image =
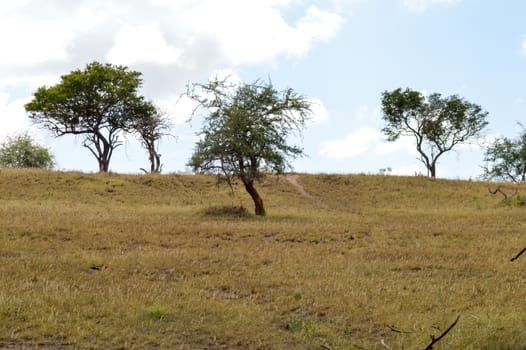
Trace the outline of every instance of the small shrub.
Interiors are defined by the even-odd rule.
[[[2,313],[2,315],[6,316],[14,320],[22,321],[26,321],[31,318],[30,317],[30,316],[22,304],[17,303],[13,303],[8,305],[7,306]]]
[[[204,216],[231,217],[247,217],[250,215],[247,209],[242,206],[213,206],[204,210],[203,214]]]
[[[151,308],[147,309],[147,313],[150,318],[157,320],[161,320],[167,316],[168,315],[168,311],[166,308],[156,305],[158,306],[149,307]]]
[[[285,329],[295,333],[298,332],[302,332],[304,336],[309,337],[310,337],[314,336],[317,330],[317,326],[315,322],[312,320],[307,320],[296,318],[294,318],[289,320],[286,324]]]
[[[298,288],[294,291],[293,296],[296,301],[300,301],[302,297],[302,290]]]
[[[509,205],[516,207],[524,206],[526,203],[526,196],[519,193],[509,198]]]

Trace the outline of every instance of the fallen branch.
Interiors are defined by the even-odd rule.
[[[412,331],[404,331],[397,328],[396,326],[392,325],[387,325],[385,326],[391,330],[391,331],[402,334],[408,334],[415,333]]]
[[[504,196],[504,200],[505,202],[508,198],[508,196],[501,188],[501,186],[499,186],[494,190],[490,190],[492,189],[488,187],[488,191],[492,194],[494,195],[498,193],[500,193]]]
[[[434,345],[439,341],[446,335],[450,332],[452,328],[456,325],[460,318],[460,314],[456,319],[440,336],[436,338],[433,336],[431,336],[431,343],[424,349],[427,350],[433,350],[433,345]]]
[[[510,259],[511,263],[512,262],[516,260],[526,251],[526,247],[522,249],[517,255]]]

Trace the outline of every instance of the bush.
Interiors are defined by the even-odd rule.
[[[242,206],[213,206],[204,210],[203,213],[204,216],[231,217],[246,217],[250,216],[248,210]]]
[[[149,317],[155,320],[161,320],[165,318],[168,314],[168,310],[164,307],[157,305],[147,309],[146,311]]]
[[[54,158],[47,149],[37,144],[36,143],[29,134],[25,133],[16,136],[8,137],[5,141],[0,144],[0,167],[13,168],[34,168],[51,169],[54,165]]]

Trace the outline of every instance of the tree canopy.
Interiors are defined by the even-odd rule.
[[[387,137],[389,141],[395,141],[401,136],[414,136],[416,143],[416,148],[420,156],[419,160],[425,165],[429,176],[436,177],[436,167],[438,159],[445,153],[450,151],[459,144],[472,142],[477,139],[488,123],[486,119],[488,113],[482,110],[480,106],[469,102],[456,95],[444,97],[437,93],[426,96],[419,92],[408,88],[404,90],[399,88],[390,92],[386,91],[382,94],[382,103],[383,119],[387,124],[382,130]]]
[[[24,133],[14,136],[10,136],[0,144],[0,166],[10,168],[35,168],[50,169],[54,167],[54,158],[48,150],[48,149],[37,144],[29,134]]]
[[[496,139],[486,150],[484,159],[486,163],[484,170],[484,178],[491,179],[518,182],[526,182],[526,130],[523,129],[522,133],[515,139],[504,137]]]
[[[131,71],[126,67],[94,62],[87,65],[84,70],[76,70],[62,76],[59,83],[50,87],[41,87],[35,92],[33,100],[25,106],[30,118],[36,123],[49,130],[57,137],[69,134],[83,136],[83,144],[96,158],[101,172],[109,172],[109,163],[114,150],[122,144],[120,137],[121,132],[129,130],[135,121],[145,117],[145,111],[152,115],[151,111],[155,108],[137,92],[141,85],[140,73],[136,71]]]
[[[158,143],[161,138],[169,134],[170,124],[168,118],[162,114],[152,105],[147,105],[145,111],[141,117],[137,118],[132,122],[131,129],[138,137],[142,145],[148,153],[148,157],[150,162],[150,167],[149,172],[142,168],[143,172],[160,173],[162,170],[161,155],[158,150]]]
[[[261,179],[267,172],[284,173],[290,166],[289,160],[303,155],[303,150],[298,146],[290,145],[287,138],[292,133],[296,132],[300,133],[311,113],[310,103],[291,88],[281,91],[276,90],[271,83],[258,80],[250,84],[242,83],[238,84],[216,79],[205,84],[197,84],[188,92],[188,96],[197,102],[200,109],[206,110],[203,127],[200,133],[201,139],[197,144],[188,165],[198,172],[223,174],[229,182],[233,176],[241,180],[254,202],[256,215],[266,215],[262,199],[254,186],[254,182]]]

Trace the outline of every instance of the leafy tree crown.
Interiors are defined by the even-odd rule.
[[[54,165],[54,158],[47,149],[37,144],[29,134],[25,133],[19,135],[8,137],[5,141],[0,144],[0,166],[11,168],[36,168],[51,169]]]
[[[208,111],[204,121],[204,126],[200,133],[201,139],[197,144],[189,164],[195,171],[208,172],[220,172],[227,176],[238,176],[244,181],[250,181],[261,178],[266,171],[282,173],[290,166],[289,159],[303,155],[303,150],[299,147],[288,143],[288,136],[292,133],[302,131],[311,112],[310,103],[290,88],[280,92],[269,83],[258,80],[251,84],[235,85],[216,80],[203,85],[197,85],[188,93],[202,107]]]
[[[395,141],[401,136],[413,136],[416,142],[416,148],[420,155],[420,159],[434,178],[437,160],[445,153],[454,149],[458,144],[471,142],[477,138],[488,123],[486,119],[488,114],[479,106],[455,95],[443,98],[441,94],[433,93],[426,97],[421,93],[408,88],[404,90],[399,88],[390,92],[386,91],[382,94],[382,104],[383,118],[386,124],[382,130],[389,141]]]

